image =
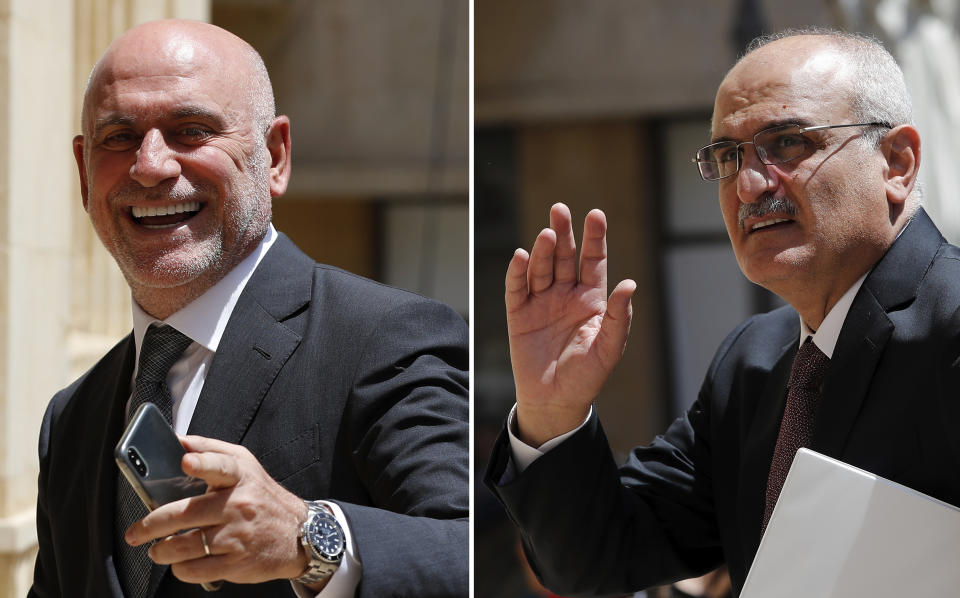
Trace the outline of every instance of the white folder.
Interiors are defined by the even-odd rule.
[[[883,598],[960,596],[960,509],[901,485],[807,449],[800,449],[795,458],[741,593],[741,598],[848,597]]]

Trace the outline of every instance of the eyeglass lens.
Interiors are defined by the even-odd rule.
[[[799,125],[787,125],[758,132],[752,140],[761,161],[769,165],[783,163],[799,158],[807,152],[810,142],[802,133]],[[702,178],[706,180],[714,180],[731,176],[739,170],[740,146],[751,142],[737,143],[730,140],[703,147],[697,154],[696,158]]]

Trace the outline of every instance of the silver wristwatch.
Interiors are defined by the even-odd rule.
[[[345,548],[345,536],[342,528],[330,509],[320,501],[305,501],[308,508],[307,518],[301,525],[299,532],[299,538],[311,559],[305,571],[295,581],[304,584],[313,584],[328,578],[336,571],[341,561]]]

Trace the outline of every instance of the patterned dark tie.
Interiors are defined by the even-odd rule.
[[[139,406],[147,402],[155,403],[168,422],[172,421],[172,400],[166,379],[170,369],[191,343],[190,339],[168,325],[158,326],[150,325],[143,340],[133,395],[129,403],[127,422]],[[147,554],[148,546],[131,547],[123,539],[124,533],[128,527],[146,515],[148,511],[122,474],[118,474],[115,525],[115,554],[117,558],[117,569],[125,595],[130,598],[141,598],[147,594],[152,564]]]
[[[787,401],[776,443],[767,483],[765,507],[761,535],[765,530],[784,483],[793,459],[800,447],[810,447],[813,425],[824,375],[829,365],[830,360],[813,342],[809,336],[798,351],[793,364],[788,385]]]

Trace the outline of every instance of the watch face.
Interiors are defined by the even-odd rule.
[[[344,538],[340,527],[333,516],[328,513],[324,512],[311,519],[307,526],[306,535],[309,542],[321,556],[331,560],[338,560],[344,549]]]

